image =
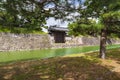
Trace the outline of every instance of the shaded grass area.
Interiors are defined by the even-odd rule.
[[[106,54],[108,59],[114,59],[120,61],[120,49],[112,49],[114,50],[109,50],[108,53],[110,54]]]
[[[68,56],[64,57],[59,57],[46,59],[38,60],[34,60],[22,61],[6,64],[0,66],[0,80],[120,80],[120,74],[116,72],[111,70],[111,67],[102,65],[102,62],[105,60],[101,60],[97,57],[96,57],[98,54],[98,52],[93,52],[95,53],[88,53],[83,56],[80,56],[81,55],[80,53],[78,58],[78,53],[76,56],[72,57],[73,56],[69,57]],[[118,63],[120,60],[120,49],[112,49],[114,50],[109,50],[107,53],[107,61],[109,58],[112,62],[112,60],[116,60]]]
[[[113,49],[107,50],[106,57],[106,59],[113,59],[119,61],[120,61],[120,49],[119,48],[117,49]],[[93,58],[99,57],[99,53],[97,52],[93,52],[92,54],[90,53],[85,54],[86,56],[90,56],[95,57]]]

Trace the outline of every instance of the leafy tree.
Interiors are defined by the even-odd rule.
[[[103,28],[101,29],[101,33],[100,48],[100,57],[104,59],[105,57],[106,45],[106,41],[108,33],[110,33],[108,34],[115,32],[113,33],[118,33],[119,31],[119,29],[120,27],[118,26],[120,22],[119,23],[120,17],[119,13],[120,7],[120,1],[118,0],[108,0],[110,1],[106,0],[86,0],[85,4],[86,8],[84,10],[85,14],[84,12],[85,17],[90,17],[100,19],[102,24],[103,24]]]
[[[70,24],[69,25],[69,31],[70,29],[69,34],[72,35],[76,36],[81,35],[85,35],[96,36],[100,34],[100,30],[102,27],[102,25],[94,20],[90,19],[89,19],[81,18],[83,19],[78,19],[78,20]]]
[[[0,8],[1,10],[0,9],[0,14],[3,14],[1,15],[0,16],[0,23],[1,21],[0,25],[10,27],[11,29],[15,29],[12,27],[18,27],[27,28],[29,30],[37,29],[41,30],[44,25],[45,23],[46,25],[46,21],[49,17],[53,17],[57,19],[66,19],[65,16],[68,16],[71,12],[75,11],[76,8],[75,3],[77,1],[77,2],[81,0],[78,0],[1,0]]]
[[[46,21],[45,20],[45,16],[47,16],[48,15],[44,9],[42,8],[45,6],[41,5],[43,4],[36,1],[32,0],[5,0],[7,1],[3,1],[2,5],[2,9],[4,9],[0,12],[4,14],[2,15],[1,20],[1,25],[5,26],[9,26],[11,29],[15,29],[11,27],[20,27],[24,28],[33,29],[37,28],[41,30],[41,27],[39,26],[43,26],[43,23],[44,25]]]

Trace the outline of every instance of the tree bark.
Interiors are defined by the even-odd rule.
[[[105,28],[101,30],[101,34],[100,43],[100,58],[105,59],[106,55],[106,42],[107,36],[107,32],[106,28]]]

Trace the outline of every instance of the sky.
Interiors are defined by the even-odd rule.
[[[49,26],[56,25],[59,27],[63,27],[67,28],[68,26],[68,22],[65,22],[61,23],[60,20],[56,20],[53,18],[49,18],[47,21],[47,22],[46,26],[51,27]],[[46,31],[48,30],[43,28],[43,31],[46,32],[48,32]]]
[[[61,23],[61,21],[59,20],[55,20],[54,18],[50,18],[47,20],[47,24],[45,25],[49,26],[56,25],[62,27],[67,27],[68,23],[69,22],[65,22],[67,21]]]
[[[57,25],[59,27],[66,27],[67,29],[69,22],[66,21],[62,22],[59,20],[55,20],[55,19],[51,17],[51,19],[50,17],[47,21],[46,27],[47,25],[48,27],[53,25]],[[45,7],[49,8],[48,7],[50,8],[55,6],[53,5],[54,6],[49,5]],[[47,32],[46,29],[43,29],[43,31]],[[75,12],[73,15],[77,15]],[[78,3],[74,3],[77,5],[78,5]],[[83,3],[85,0],[82,0]],[[71,18],[72,18],[72,17],[71,16]]]
[[[48,27],[52,25],[57,25],[61,27],[67,27],[68,26],[68,22],[61,23],[60,20],[55,20],[54,18],[50,18],[47,20],[47,24],[46,24]],[[45,7],[49,8],[47,7],[51,8],[55,6],[53,5],[49,5]],[[75,2],[76,6],[78,5],[77,1],[76,4]],[[86,0],[82,0],[82,4],[84,1]],[[73,14],[73,15],[77,15],[75,14],[77,13]]]

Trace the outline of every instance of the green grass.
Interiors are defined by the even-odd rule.
[[[11,30],[10,27],[1,27],[0,25],[0,32],[7,33],[14,33],[21,34],[19,33],[26,34],[31,34],[29,33],[34,34],[46,34],[46,33],[40,30],[35,30],[31,29],[31,31],[29,28],[29,30],[26,28],[13,27],[12,28]]]
[[[74,57],[58,57],[46,59],[34,60],[22,61],[11,63],[10,63],[3,65],[0,66],[0,80],[120,80],[120,74],[116,72],[112,71],[114,67],[108,65],[111,64],[112,60],[117,60],[119,62],[120,60],[120,49],[112,49],[107,51],[107,59],[110,58],[111,58],[111,62],[109,62],[106,66],[101,63],[103,62],[99,58],[94,55],[96,55],[99,53],[97,52],[86,53],[85,56],[79,57],[78,56]],[[117,64],[119,65],[115,67],[118,68],[120,64],[120,63]],[[118,57],[115,56],[117,55]],[[119,68],[118,70],[120,71]]]
[[[1,63],[15,61],[23,60],[38,59],[50,58],[51,57],[64,56],[72,54],[77,54],[89,52],[93,51],[97,51],[99,48],[99,46],[83,46],[85,47],[70,48],[56,49],[51,49],[37,50],[23,51],[16,51],[4,52],[0,52],[0,61]],[[118,48],[120,47],[120,45],[109,45],[107,48],[109,49]]]

